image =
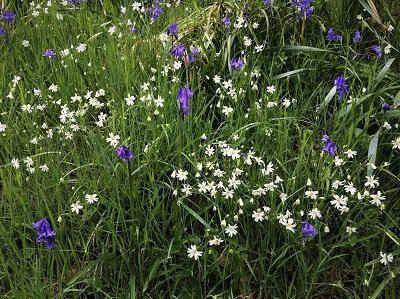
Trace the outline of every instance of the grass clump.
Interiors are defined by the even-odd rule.
[[[397,298],[400,271],[399,186],[400,141],[399,124],[400,86],[399,81],[399,5],[391,1],[264,1],[72,1],[3,2],[0,28],[1,52],[0,175],[0,243],[0,295],[8,298]]]

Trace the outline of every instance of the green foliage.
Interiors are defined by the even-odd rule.
[[[132,11],[130,1],[88,1],[74,9],[55,0],[48,8],[45,1],[35,8],[24,1],[10,1],[7,7],[18,14],[15,23],[6,25],[8,34],[2,38],[0,66],[0,123],[7,126],[0,136],[0,294],[5,298],[186,298],[264,298],[397,298],[399,286],[400,223],[399,186],[400,150],[393,147],[398,134],[400,98],[399,69],[400,6],[394,1],[374,1],[381,24],[369,1],[330,0],[313,2],[315,7],[311,20],[299,20],[287,1],[274,1],[271,10],[261,1],[249,1],[244,14],[244,1],[180,1],[172,1],[157,21],[151,24],[149,14]],[[234,199],[225,199],[220,193],[216,198],[198,191],[198,183],[211,179],[214,169],[207,169],[207,162],[229,174],[237,168],[246,170]],[[348,212],[341,213],[330,204],[335,192],[331,186],[336,180],[352,182],[362,197],[364,190],[374,194],[379,190],[386,196],[383,207],[371,204],[369,194],[357,200],[357,192],[350,198]],[[173,21],[180,27],[177,43],[202,49],[195,64],[183,62],[180,68],[173,69],[177,60],[169,55],[174,42],[159,39]],[[31,224],[46,216],[56,232],[56,247],[50,250],[36,240],[37,235]],[[135,157],[128,164],[116,158],[115,149],[106,140],[110,133],[121,136],[119,142],[131,148]],[[195,95],[190,101],[190,115],[185,117],[179,113],[178,90],[187,85]],[[208,145],[219,151],[222,140],[241,153],[236,161],[219,153],[211,157],[204,154]],[[322,135],[329,135],[338,147],[337,155],[345,161],[340,167],[323,150]],[[255,188],[276,179],[276,174],[284,180],[277,189],[258,198],[251,193]],[[260,175],[262,163],[247,165],[243,162],[249,153],[276,168],[270,176]],[[278,222],[277,216],[292,211],[297,226],[294,234]],[[349,93],[339,102],[334,80],[341,75],[347,78]],[[192,194],[182,193],[183,183],[170,175],[180,169],[187,170]],[[301,236],[301,222],[309,219],[318,230],[318,236],[308,239]],[[374,45],[392,46],[391,52],[378,59],[371,57],[370,47]],[[271,209],[263,222],[255,222],[251,214],[264,206]],[[343,37],[341,42],[327,42],[326,35],[331,26]],[[198,260],[190,259],[186,251],[193,243],[203,254]],[[230,238],[220,224],[238,224],[238,234]],[[245,67],[239,71],[231,69],[230,60],[238,57],[244,59]],[[379,189],[365,187],[367,174],[379,179]],[[235,95],[214,80],[217,74],[223,83],[231,80]],[[235,28],[236,16],[247,16],[247,27]],[[380,252],[393,254],[394,262],[382,265]],[[314,208],[321,210],[324,217],[311,220],[307,213]],[[58,54],[56,60],[42,57],[44,51],[51,48]],[[85,202],[85,194],[98,194],[99,201],[93,204]],[[362,32],[362,41],[354,45],[352,38],[356,29]],[[215,236],[223,238],[223,245],[211,246],[208,242]],[[71,204],[78,202],[85,207],[77,214],[71,211]],[[305,191],[318,190],[317,199],[306,198]],[[352,160],[343,153],[350,148],[358,152]],[[228,15],[233,23],[226,29],[221,22]],[[388,102],[393,109],[385,113],[381,108],[383,102]],[[19,158],[20,168],[12,168],[11,158]],[[34,159],[33,168],[22,161],[27,157]],[[101,126],[97,124],[101,113],[108,115]],[[88,46],[82,53],[76,49],[81,43]],[[154,104],[158,96],[164,100],[163,106]],[[126,16],[120,14],[120,5],[127,7]],[[132,106],[125,100],[131,96],[136,97]],[[251,40],[251,46],[244,46],[244,36]],[[58,92],[49,91],[51,84],[58,86]],[[135,34],[129,30],[132,24],[139,30]],[[356,234],[346,232],[351,227],[357,228]],[[47,173],[38,167],[44,165],[50,169]],[[233,110],[229,113],[223,113],[224,106]],[[12,82],[16,75],[22,78],[16,83]],[[80,101],[71,99],[80,94]],[[25,39],[30,46],[22,46]]]

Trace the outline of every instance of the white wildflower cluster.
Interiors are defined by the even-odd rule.
[[[10,164],[9,164],[12,168],[16,170],[20,169],[20,167],[22,163],[25,165],[25,169],[28,175],[30,174],[34,174],[36,171],[35,162],[32,157],[28,156],[26,156],[21,163],[20,159],[15,157],[10,160]],[[49,172],[49,168],[46,163],[45,164],[39,165],[38,168],[40,172],[45,173]],[[26,180],[29,180],[28,176]]]
[[[213,202],[214,206],[213,210],[225,215],[220,224],[220,236],[214,234],[208,242],[210,246],[223,246],[226,237],[233,237],[238,235],[240,231],[239,226],[241,215],[249,217],[256,223],[261,223],[270,218],[271,209],[265,196],[268,193],[272,195],[276,192],[280,192],[286,198],[284,193],[280,191],[283,180],[278,175],[274,175],[275,169],[273,162],[266,163],[251,149],[246,152],[242,149],[236,148],[230,145],[225,141],[221,141],[212,144],[208,144],[203,147],[203,158],[194,164],[193,175],[191,171],[179,168],[172,171],[171,176],[179,186],[174,192],[174,196],[179,196],[178,204],[188,197],[202,195]],[[248,181],[247,173],[256,171],[260,179],[267,180],[263,186],[254,188],[253,183]],[[289,230],[294,232],[296,224],[293,218],[282,219],[281,223]],[[188,251],[190,257],[196,258],[193,251]],[[218,232],[217,228],[214,233]],[[194,179],[195,183],[191,183]]]
[[[194,168],[188,169],[179,168],[172,172],[171,177],[176,180],[177,187],[174,191],[174,195],[178,197],[178,204],[184,202],[189,198],[198,201],[202,196],[213,203],[213,212],[217,211],[221,218],[220,229],[215,227],[212,237],[208,242],[210,246],[229,246],[229,238],[240,235],[241,229],[247,229],[239,224],[246,223],[245,219],[251,219],[260,225],[267,220],[269,223],[277,221],[288,232],[295,233],[302,229],[298,225],[304,222],[304,217],[318,224],[326,233],[330,232],[328,224],[324,224],[324,217],[332,214],[330,206],[337,210],[339,215],[347,214],[361,205],[365,205],[365,199],[371,206],[377,206],[383,210],[385,197],[378,189],[380,185],[379,179],[374,175],[366,176],[362,186],[355,186],[354,182],[348,174],[345,178],[334,178],[331,182],[331,188],[322,192],[315,187],[311,179],[307,179],[306,188],[302,196],[294,200],[289,200],[301,190],[292,190],[293,194],[288,196],[284,182],[286,181],[276,174],[276,168],[273,162],[265,162],[262,158],[258,157],[252,149],[245,151],[241,148],[237,148],[230,145],[225,141],[204,145],[199,156],[193,154],[197,161],[193,162]],[[347,147],[341,155],[348,163],[357,156],[357,152]],[[356,234],[358,228],[354,225],[347,225],[346,230],[348,236]],[[258,172],[258,179],[249,181],[248,174]],[[303,234],[315,235],[317,231],[312,231]],[[240,136],[233,136],[232,140],[239,140]],[[204,133],[203,141],[208,138]],[[210,225],[216,225],[212,219]]]
[[[31,1],[30,3],[29,1],[30,9],[30,13],[32,16],[32,17],[36,18],[42,15],[45,15],[49,14],[49,9],[52,7],[53,3],[52,1],[48,1],[43,3],[43,1],[37,3],[33,1]]]
[[[81,201],[76,201],[70,205],[71,211],[73,213],[80,214],[80,211],[84,209],[84,205],[81,204]],[[86,194],[85,196],[85,200],[87,204],[92,205],[99,201],[98,195],[96,194]]]
[[[157,89],[154,85],[153,87],[151,82],[146,82],[140,85],[140,91],[138,95],[132,95],[129,93],[125,98],[125,104],[128,108],[133,107],[140,107],[146,109],[147,120],[150,121],[152,116],[156,116],[160,114],[160,110],[164,107],[165,103],[164,98],[160,95],[156,95]],[[155,81],[155,76],[153,75],[150,79],[150,81]],[[153,74],[157,71],[154,69],[151,70]],[[133,110],[132,113],[136,111],[137,110]]]

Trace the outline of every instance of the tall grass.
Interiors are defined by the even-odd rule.
[[[18,16],[14,22],[1,21],[8,34],[1,38],[0,122],[7,126],[0,137],[0,212],[0,295],[5,298],[186,298],[255,298],[397,298],[399,286],[399,175],[400,149],[393,147],[399,135],[398,108],[400,101],[399,66],[399,5],[393,1],[374,1],[382,24],[370,13],[368,1],[312,1],[314,9],[311,19],[303,21],[287,1],[273,1],[271,9],[261,1],[184,1],[160,4],[164,12],[155,22],[151,22],[149,13],[133,11],[130,1],[88,1],[74,7],[61,1],[37,2],[33,8],[26,1],[3,3]],[[53,250],[36,241],[37,233],[31,225],[46,216],[56,233]],[[171,58],[170,49],[179,44],[196,47],[201,50],[195,63],[182,62],[181,68],[173,69],[179,59]],[[107,142],[110,133],[121,136],[118,144],[131,148],[135,157],[128,163],[117,159],[114,147]],[[185,116],[179,111],[178,90],[187,85],[195,95],[189,101],[191,115]],[[243,170],[240,184],[231,200],[223,195],[236,168]],[[337,146],[336,156],[344,160],[340,166],[324,151],[323,135],[329,135]],[[333,84],[338,75],[346,77],[349,92],[340,102]],[[203,181],[224,183],[215,196],[198,190]],[[336,194],[348,197],[348,211],[340,212],[330,203]],[[297,226],[292,233],[277,218],[289,210]],[[319,232],[310,239],[302,234],[302,220],[308,220]],[[159,39],[174,21],[179,27],[178,38]],[[259,197],[251,192],[269,182],[276,182],[276,188]],[[198,260],[190,259],[186,250],[195,244],[202,255]],[[230,59],[241,57],[246,65],[240,70],[231,69]],[[341,41],[329,42],[326,37],[330,27],[343,37]],[[384,195],[383,206],[371,204],[371,196],[379,191]],[[223,155],[226,148],[238,149],[241,157],[234,159]],[[237,234],[229,238],[224,222],[228,225],[238,224]],[[380,253],[393,254],[394,262],[383,265]],[[381,46],[382,58],[374,58],[370,50],[373,45]],[[93,204],[85,202],[85,194],[98,194],[99,201]],[[187,171],[187,180],[181,181],[172,175],[181,169]],[[247,27],[235,28],[236,16],[244,16]],[[308,214],[314,208],[321,210],[322,218],[311,219]],[[252,214],[265,210],[264,221],[255,222]],[[47,48],[57,53],[56,59],[41,57]],[[365,184],[372,174],[380,185],[372,188]],[[260,173],[271,161],[275,171],[267,175]],[[361,41],[354,45],[352,39],[356,29],[362,33]],[[220,246],[208,245],[215,235],[224,241]],[[78,214],[71,210],[71,205],[79,201],[83,208]],[[345,186],[352,182],[357,191],[352,196]],[[319,191],[315,199],[308,198],[305,191]],[[227,15],[232,24],[225,28],[221,20]],[[18,158],[20,168],[11,167],[11,158]],[[101,127],[98,122],[100,113],[108,114]],[[29,168],[23,160],[30,156],[35,164]],[[358,153],[350,159],[344,152],[351,149]],[[206,155],[207,146],[212,146],[217,154]],[[331,186],[336,180],[344,182],[337,190]],[[392,109],[385,113],[381,107],[385,101]],[[82,43],[88,46],[81,54],[76,48]],[[141,6],[150,8],[156,2],[144,1]],[[214,173],[217,168],[225,172],[220,179]],[[132,106],[125,100],[130,96],[136,97]],[[51,84],[58,86],[58,92],[49,91]],[[191,185],[191,194],[183,189],[185,184]],[[158,97],[163,99],[163,106],[155,104]],[[251,42],[250,47],[244,44],[245,35]],[[121,15],[120,6],[126,7],[126,13]],[[391,53],[383,53],[390,43]],[[225,114],[224,105],[233,112]],[[131,32],[132,23],[139,31]],[[24,111],[30,104],[33,111]]]

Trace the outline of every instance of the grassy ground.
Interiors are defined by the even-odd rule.
[[[314,0],[311,18],[302,17],[289,1],[272,1],[272,7],[262,1],[171,1],[167,3],[141,2],[144,12],[133,10],[132,1],[86,1],[75,6],[67,1],[2,1],[3,6],[17,14],[14,21],[0,21],[6,33],[1,35],[0,132],[0,298],[245,298],[397,298],[399,289],[400,216],[400,137],[399,120],[400,90],[399,71],[400,5],[395,1]],[[55,232],[53,249],[37,241],[37,233],[32,224],[45,217]],[[185,85],[194,93],[189,99],[190,115],[180,112],[179,91]],[[115,148],[122,145],[131,149],[135,157],[128,162],[118,159]],[[348,92],[341,98],[334,79],[345,76]],[[179,44],[187,48],[183,59],[173,57],[169,51]],[[177,36],[168,36],[168,29],[174,21],[179,27]],[[193,62],[187,62],[191,47],[201,50]],[[241,58],[245,67],[235,70],[231,58]],[[47,49],[55,51],[56,58],[42,57]],[[189,256],[188,251],[194,245],[201,256]],[[152,22],[156,5],[164,12]],[[311,235],[306,232],[305,220],[315,228]],[[327,37],[330,27],[336,32],[331,42]],[[353,43],[355,31],[361,32],[360,41]],[[229,17],[232,23],[225,27],[223,17]],[[391,107],[386,113],[381,107],[385,102]],[[325,143],[331,146],[331,156],[326,150]],[[380,46],[381,58],[377,54],[375,46]],[[331,143],[321,140],[329,134]]]

